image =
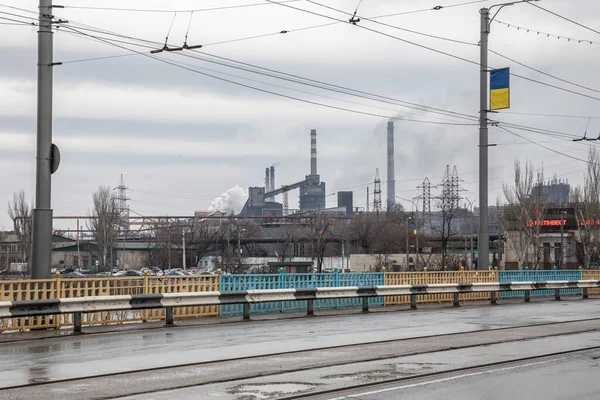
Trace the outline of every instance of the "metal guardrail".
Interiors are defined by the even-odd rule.
[[[289,301],[307,301],[307,315],[313,315],[313,300],[334,299],[361,298],[363,311],[368,311],[368,299],[372,297],[395,296],[410,296],[412,308],[416,308],[417,296],[424,295],[453,294],[455,306],[459,301],[459,294],[487,292],[491,293],[491,303],[496,303],[497,293],[503,291],[525,291],[525,301],[529,301],[530,292],[538,290],[555,290],[555,299],[560,300],[560,289],[582,289],[584,298],[588,298],[588,289],[600,288],[600,280],[578,280],[574,281],[462,283],[419,285],[366,286],[284,289],[250,290],[225,292],[220,291],[104,296],[93,296],[39,300],[5,301],[0,303],[0,318],[9,318],[69,314],[73,314],[74,332],[81,332],[81,314],[89,312],[166,309],[166,326],[173,326],[173,309],[181,307],[207,306],[239,304],[243,305],[243,319],[249,319],[250,311],[250,304]]]

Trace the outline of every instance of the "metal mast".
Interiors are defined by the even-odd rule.
[[[53,158],[52,134],[53,68],[52,0],[39,0],[39,14],[37,78],[38,83],[37,98],[37,134],[36,157],[36,182],[35,205],[33,212],[33,225],[31,270],[33,279],[44,279],[50,277],[52,250],[52,222],[53,212],[51,206],[51,174],[57,167],[57,160]]]
[[[127,196],[127,191],[128,189],[125,184],[123,175],[121,174],[119,186],[118,185],[115,189],[117,192],[116,200],[117,204],[117,211],[119,215],[120,219],[119,224],[124,231],[129,231],[129,222],[128,215],[129,211],[127,201],[130,200]]]
[[[376,173],[374,183],[374,192],[373,211],[377,213],[381,212],[382,210],[381,189],[381,182],[378,169],[376,169]]]

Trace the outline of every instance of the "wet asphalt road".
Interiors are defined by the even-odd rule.
[[[387,400],[400,399],[423,400],[444,400],[449,399],[472,400],[540,399],[547,400],[597,400],[600,396],[600,351],[596,350],[570,356],[553,358],[545,360],[524,362],[512,365],[465,372],[377,388],[372,388],[341,396],[320,397],[317,399],[354,400]]]
[[[0,344],[0,388],[58,379],[64,379],[205,361],[217,361],[235,357],[263,355],[296,350],[301,351],[330,346],[367,343],[376,341],[419,337],[506,327],[593,318],[600,318],[600,301],[594,300],[584,301],[583,300],[492,306],[435,309],[361,315],[345,315],[286,320],[261,321],[196,327],[181,327],[39,340]],[[64,398],[74,395],[72,389],[77,383],[65,385],[65,396],[48,398]],[[233,362],[230,368],[234,370],[237,364]],[[199,372],[187,372],[195,376]]]

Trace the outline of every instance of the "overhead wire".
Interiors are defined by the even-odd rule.
[[[36,22],[32,22],[19,20],[11,18],[1,17],[0,16],[0,20],[9,21],[11,22],[7,23],[4,24],[17,25],[32,26],[36,26],[37,24]]]
[[[574,160],[584,162],[590,164],[589,160],[582,159],[563,152],[556,150],[544,145],[534,141],[524,136],[518,134],[502,126],[498,126],[497,128],[501,129],[513,135],[545,149],[557,154],[561,155]]]
[[[558,39],[564,39],[570,42],[584,43],[591,44],[600,44],[600,42],[590,40],[586,39],[579,39],[563,35],[558,35],[541,31],[536,29],[523,27],[510,23],[504,22],[496,19],[493,21],[499,24],[506,26],[510,28],[515,28],[519,31],[523,31],[528,33],[530,32],[544,35],[549,38],[552,37]]]
[[[578,22],[572,19],[566,17],[557,13],[542,7],[534,3],[530,2],[528,2],[528,4],[553,15],[557,17],[567,21],[583,28],[595,33],[600,34],[600,31],[596,30]]]
[[[537,113],[523,112],[507,111],[502,111],[498,113],[501,115],[505,114],[510,115],[516,115],[537,116],[544,117],[563,118],[586,119],[600,119],[600,116],[593,116],[571,115],[559,114]]]
[[[353,18],[357,17],[363,20],[371,22],[379,25],[384,26],[403,31],[427,37],[450,42],[474,46],[478,46],[478,44],[476,43],[459,40],[435,35],[421,32],[393,25],[378,21],[373,18],[369,18],[358,15],[355,11],[353,14],[340,9],[317,2],[313,0],[305,0],[306,2],[328,9],[341,13],[352,16]]]
[[[235,81],[199,71],[196,69],[181,65],[176,62],[171,61],[148,54],[139,52],[136,50],[125,47],[102,38],[95,37],[84,32],[78,31],[74,28],[66,26],[65,28],[73,30],[83,35],[93,37],[101,41],[128,51],[137,52],[149,58],[186,70],[218,80],[230,83],[239,86],[270,94],[284,98],[294,100],[313,105],[316,105],[332,109],[370,116],[382,118],[401,120],[409,122],[417,122],[440,125],[466,126],[475,124],[456,123],[429,121],[417,120],[384,115],[355,110],[300,98],[272,91],[260,88]]]
[[[176,9],[172,10],[162,9],[152,9],[130,8],[105,7],[91,6],[79,6],[65,5],[64,8],[89,10],[108,11],[138,12],[157,13],[170,13],[177,12],[181,13],[196,12],[204,12],[222,10],[242,8],[265,6],[270,5],[266,3],[253,3],[251,4],[245,4],[226,6],[213,7],[193,9]],[[300,0],[282,0],[281,3],[288,3],[302,1]]]
[[[274,75],[272,74],[277,74],[306,81],[302,82],[294,80],[295,83],[303,84],[323,89],[365,98],[375,101],[380,101],[415,109],[421,111],[441,114],[441,115],[477,121],[478,117],[470,115],[405,101],[366,92],[324,82],[259,66],[234,60],[229,58],[217,56],[212,54],[195,50],[191,50],[191,52],[215,58],[219,60],[230,62],[253,68],[263,70],[268,72],[267,76],[285,80],[290,80],[285,78]],[[111,34],[121,37],[128,38],[135,40],[137,38],[112,32]],[[188,52],[173,52],[185,57],[198,58],[196,57],[191,57]],[[151,43],[158,46],[161,43],[140,39],[143,43]],[[100,29],[84,28],[95,32],[101,33],[106,31]],[[133,43],[129,43],[134,45],[146,48],[150,48],[150,46]],[[215,63],[217,62],[202,57],[202,61]],[[265,75],[265,73],[244,69],[246,71]],[[238,66],[226,65],[233,68],[242,69]],[[317,86],[307,83],[311,82],[322,86]],[[124,56],[120,54],[118,57]],[[347,91],[341,92],[339,90]]]
[[[550,77],[557,80],[577,87],[591,91],[596,93],[600,93],[600,90],[594,89],[590,87],[579,84],[574,82],[551,74],[530,66],[500,53],[495,51],[491,49],[488,49],[489,52],[512,62],[516,64],[524,67],[546,76]]]
[[[457,55],[408,40],[358,24],[356,26],[362,29],[391,38],[398,40],[405,43],[456,59],[474,65],[480,66],[480,63]],[[532,82],[577,95],[598,101],[600,101],[600,98],[592,96],[565,88],[520,75],[511,72],[510,75],[524,80]],[[274,0],[265,0],[265,1],[285,7],[306,13],[337,21],[344,21],[334,17],[301,8],[296,7],[285,4],[276,3]],[[487,67],[490,68],[489,64]]]

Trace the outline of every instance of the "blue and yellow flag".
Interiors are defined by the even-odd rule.
[[[509,68],[504,68],[490,71],[490,110],[494,110],[510,108],[510,95],[509,82],[510,72]]]

